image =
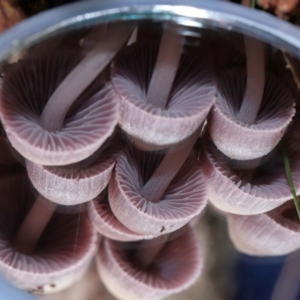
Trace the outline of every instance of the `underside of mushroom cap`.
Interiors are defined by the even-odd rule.
[[[200,213],[205,208],[207,201],[207,195],[206,180],[200,168],[199,162],[193,152],[187,159],[171,183],[166,190],[159,202],[156,203],[149,201],[140,194],[143,187],[163,158],[162,152],[144,152],[132,149],[128,149],[121,153],[118,159],[115,170],[109,184],[109,200],[111,208],[113,212],[120,222],[133,231],[141,234],[158,236],[160,234],[175,231],[189,222],[192,218]]]
[[[118,120],[118,102],[110,84],[101,85],[99,78],[77,99],[67,114],[63,128],[57,132],[49,132],[40,126],[40,116],[47,101],[56,88],[78,62],[78,57],[74,53],[66,52],[36,54],[20,61],[11,67],[5,74],[1,87],[0,110],[1,119],[6,130],[8,138],[14,147],[26,158],[38,164],[47,165],[67,165],[85,159],[98,149],[112,133]]]
[[[80,168],[80,163],[79,161],[77,170],[73,165],[67,166],[61,166],[57,167],[53,166],[45,166],[34,163],[28,160],[26,162],[28,176],[36,189],[45,197],[53,202],[63,205],[74,205],[89,201],[93,199],[101,193],[108,184],[115,162],[114,153],[109,149],[110,151],[102,153],[94,162],[84,168]]]
[[[97,265],[98,271],[103,282],[109,291],[119,299],[126,300],[158,300],[173,294],[178,293],[190,287],[200,275],[202,268],[203,260],[200,245],[194,231],[190,229],[178,238],[167,242],[150,267],[146,270],[139,268],[133,260],[133,254],[135,250],[133,247],[128,247],[127,243],[115,242],[104,238],[97,256]]]
[[[117,62],[114,76],[112,77],[113,84],[120,98],[120,105],[121,109],[119,122],[121,127],[130,137],[136,146],[144,150],[155,150],[169,147],[185,139],[198,129],[200,125],[205,119],[215,100],[216,85],[211,67],[207,62],[205,55],[203,55],[202,60],[193,54],[187,54],[182,57],[166,108],[166,109],[158,108],[147,102],[147,91],[157,56],[158,46],[148,43],[135,44],[127,47]]]
[[[85,212],[73,215],[62,215],[55,213],[43,233],[32,255],[26,255],[16,251],[12,245],[14,237],[18,229],[33,203],[34,197],[30,186],[30,182],[24,177],[19,176],[1,181],[0,188],[1,195],[0,228],[0,271],[9,281],[18,287],[29,291],[41,293],[46,288],[49,292],[49,285],[54,284],[53,291],[57,291],[57,287],[65,288],[67,284],[73,284],[74,280],[78,280],[79,275],[84,273],[92,259],[97,249],[98,240],[96,232],[91,225]],[[60,285],[64,282],[64,286]]]
[[[271,75],[268,75],[265,86],[262,104],[257,116],[256,123],[249,125],[237,120],[237,115],[244,95],[246,84],[246,75],[244,69],[236,68],[224,73],[219,82],[219,89],[216,102],[212,110],[208,120],[208,129],[212,139],[220,151],[226,155],[234,159],[245,160],[253,159],[264,156],[268,153],[278,144],[291,120],[295,113],[294,102],[290,92],[283,82]]]
[[[269,256],[286,255],[300,248],[300,224],[298,219],[294,220],[290,219],[293,211],[296,215],[296,211],[292,200],[270,212],[253,216],[244,216],[229,214],[227,218],[230,237],[236,248],[240,251],[250,255],[265,256]]]
[[[110,239],[118,241],[135,241],[143,239],[150,239],[154,237],[152,236],[139,234],[132,231],[126,227],[116,218],[111,209],[109,203],[107,190],[104,190],[98,197],[92,201],[88,202],[88,211],[89,217],[94,226],[99,233],[104,236]]]
[[[214,204],[217,208],[223,211],[236,214],[247,215],[258,214],[266,212],[279,206],[290,199],[291,195],[290,188],[286,176],[282,153],[280,147],[273,151],[266,159],[261,161],[262,164],[253,172],[252,181],[244,180],[243,176],[246,175],[245,170],[235,170],[230,168],[227,164],[228,160],[210,141],[206,145],[206,173],[209,178],[208,187],[208,195],[210,202]],[[291,156],[292,162],[292,174],[295,184],[296,192],[299,193],[300,183],[300,160],[295,156]]]

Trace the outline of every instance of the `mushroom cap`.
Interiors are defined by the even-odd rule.
[[[199,242],[194,231],[190,229],[176,239],[172,239],[166,243],[151,265],[147,270],[141,268],[134,261],[134,253],[135,249],[132,246],[128,248],[128,243],[123,243],[117,242],[104,238],[100,247],[97,257],[97,268],[100,276],[104,284],[111,293],[119,299],[126,300],[158,300],[173,294],[178,293],[190,287],[197,279],[200,276],[203,262],[202,253]]]
[[[216,87],[212,70],[204,56],[202,61],[196,58],[192,55],[185,55],[182,59],[171,91],[166,109],[158,108],[147,102],[147,91],[157,56],[158,48],[157,44],[143,43],[135,43],[124,50],[116,64],[115,73],[112,78],[113,84],[120,99],[120,107],[121,107],[119,124],[137,147],[143,150],[155,150],[167,148],[185,139],[198,129],[200,125],[205,119],[215,100]]]
[[[299,219],[293,220],[291,214],[292,212],[297,213],[292,200],[267,213],[251,216],[243,216],[230,214],[227,216],[229,233],[231,239],[238,250],[247,254],[261,256],[286,255],[300,248],[300,226]]]
[[[185,225],[205,208],[207,201],[206,180],[201,170],[200,165],[194,153],[190,155],[166,190],[159,202],[155,203],[149,201],[141,195],[141,191],[144,185],[151,176],[155,169],[163,158],[162,152],[143,152],[131,149],[121,152],[116,163],[116,167],[109,184],[109,202],[113,212],[120,222],[133,231],[145,235],[157,235],[174,231]]]
[[[67,165],[85,159],[98,149],[113,132],[118,119],[118,102],[109,82],[100,91],[101,85],[98,78],[74,103],[67,114],[63,128],[57,132],[49,132],[40,126],[40,116],[47,101],[56,88],[79,61],[78,56],[71,52],[63,52],[35,54],[20,61],[7,70],[1,85],[0,106],[0,115],[8,137],[12,145],[27,159],[38,164],[47,165]]]
[[[34,197],[30,186],[30,182],[23,176],[16,176],[1,180],[0,187],[1,201],[0,222],[0,271],[8,280],[18,287],[33,292],[42,293],[48,291],[56,291],[59,289],[65,288],[73,283],[83,275],[97,250],[98,242],[97,234],[88,219],[86,212],[72,215],[63,215],[55,213],[45,229],[32,255],[27,255],[17,252],[14,248],[12,243],[15,235],[23,220],[33,203]]]
[[[266,80],[262,104],[255,123],[250,125],[237,120],[236,116],[239,110],[243,97],[246,85],[246,74],[244,69],[239,68],[235,68],[224,73],[219,82],[219,87],[216,101],[214,106],[208,119],[208,129],[212,139],[219,150],[229,157],[234,159],[243,160],[249,160],[264,156],[270,152],[278,143],[284,134],[286,129],[295,113],[294,102],[290,92],[283,82],[272,75],[268,75]]]
[[[115,164],[115,160],[112,153],[106,152],[107,153],[100,154],[98,158],[88,166],[81,169],[75,169],[74,166],[45,166],[34,163],[26,159],[26,166],[29,177],[34,187],[45,197],[53,202],[63,205],[74,205],[89,201],[93,199],[101,193],[108,184],[113,168]]]
[[[111,209],[109,204],[107,190],[104,190],[98,197],[92,201],[88,202],[88,211],[89,217],[92,223],[98,232],[102,235],[110,239],[120,241],[135,241],[143,239],[150,239],[154,237],[152,236],[139,234],[132,231],[126,227],[116,218]]]
[[[219,209],[226,212],[243,215],[250,215],[263,213],[273,209],[281,205],[290,199],[291,195],[290,188],[287,179],[282,154],[279,147],[270,154],[270,157],[266,157],[265,162],[262,159],[262,164],[258,167],[253,175],[251,182],[242,178],[241,174],[245,174],[245,170],[234,170],[229,167],[227,163],[228,159],[210,142],[206,142],[206,155],[205,174],[209,177],[208,188],[208,197],[210,202]],[[291,161],[292,174],[295,184],[296,192],[299,193],[300,189],[300,162],[296,155],[291,154],[292,163]]]

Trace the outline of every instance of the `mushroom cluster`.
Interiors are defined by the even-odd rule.
[[[293,92],[285,83],[285,74],[274,74],[266,69],[264,43],[245,36],[233,68],[228,69],[232,64],[231,47],[227,47],[227,54],[218,59],[220,41],[205,38],[192,46],[179,25],[171,23],[159,24],[160,30],[152,34],[143,27],[131,22],[102,24],[91,30],[87,29],[76,37],[75,47],[69,47],[70,38],[57,39],[60,44],[56,52],[46,47],[29,48],[22,59],[6,67],[1,81],[0,100],[0,116],[3,127],[1,138],[0,173],[0,271],[17,286],[30,292],[41,293],[55,292],[71,285],[82,277],[95,256],[100,278],[109,291],[120,300],[149,299],[160,299],[189,288],[200,275],[203,263],[201,247],[193,226],[204,210],[208,202],[227,213],[230,235],[239,250],[256,255],[274,255],[287,253],[300,247],[296,240],[276,248],[277,244],[298,234],[300,226],[293,219],[290,188],[285,173],[280,144],[283,139],[291,161],[296,193],[300,195],[300,162],[298,158],[299,138],[297,123],[291,121],[295,113]]]

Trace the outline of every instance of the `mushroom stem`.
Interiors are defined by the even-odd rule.
[[[13,242],[13,244],[16,250],[24,254],[30,255],[34,250],[44,230],[52,216],[55,210],[57,205],[55,203],[49,202],[52,204],[46,206],[43,202],[44,196],[39,195],[37,200],[34,203],[22,224],[18,230]]]
[[[136,255],[136,259],[141,267],[144,269],[147,269],[155,259],[164,246],[168,240],[169,236],[169,234],[165,234],[156,238],[142,241],[140,245],[135,254]]]
[[[199,136],[199,130],[196,130],[192,135],[185,140],[179,144],[169,149],[169,150],[160,164],[151,177],[144,186],[141,193],[148,201],[154,202],[158,202],[171,182],[174,178],[182,166],[192,150],[195,143]]]
[[[265,80],[265,68],[264,47],[263,43],[253,38],[248,36],[244,36],[245,46],[246,50],[247,64],[247,81],[246,90],[244,95],[242,104],[239,112],[237,115],[237,119],[247,124],[252,124],[255,122],[262,100],[264,90]]]
[[[181,56],[182,48],[184,37],[177,32],[177,25],[171,24],[165,28],[162,37],[160,45],[159,51],[154,70],[152,75],[147,94],[147,101],[156,107],[163,109],[165,109],[177,70]]]
[[[104,37],[89,53],[66,77],[54,92],[48,101],[40,117],[41,126],[50,132],[55,132],[61,129],[66,115],[69,109],[74,102],[96,77],[107,65],[127,40],[132,31],[132,24],[117,23],[119,24],[113,24],[108,27],[106,34]]]
[[[101,40],[103,39],[106,33],[108,26],[108,24],[106,23],[98,25],[94,28],[80,41],[81,47],[81,51],[82,55],[86,54],[92,50],[95,46],[95,42],[100,39]]]

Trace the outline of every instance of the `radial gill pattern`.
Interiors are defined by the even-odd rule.
[[[270,155],[260,161],[260,165],[256,169],[246,170],[233,169],[228,162],[229,160],[210,142],[207,146],[207,156],[206,173],[209,178],[208,191],[209,200],[218,208],[224,211],[236,214],[247,215],[258,214],[266,212],[279,206],[291,198],[291,194],[290,187],[287,180],[281,147],[277,147]],[[292,175],[294,180],[297,193],[299,193],[300,183],[300,160],[291,155],[293,159],[292,168]],[[290,154],[292,154],[291,148],[289,148]]]
[[[98,271],[103,282],[109,291],[119,299],[126,300],[158,300],[175,293],[178,293],[188,288],[194,283],[201,273],[203,261],[200,244],[194,232],[190,229],[178,238],[167,242],[149,268],[145,269],[139,267],[132,258],[136,249],[132,246],[129,247],[127,242],[122,244],[108,239],[104,239],[98,253],[97,260]]]
[[[97,249],[97,236],[96,232],[91,225],[85,213],[69,215],[63,215],[55,213],[42,235],[36,248],[31,255],[26,255],[16,251],[13,245],[14,236],[33,203],[35,197],[32,192],[29,181],[22,176],[2,180],[0,186],[1,193],[0,232],[0,270],[12,283],[20,288],[34,292],[41,293],[51,291],[50,285],[53,285],[52,292],[56,291],[72,284],[82,276],[88,267]]]
[[[267,213],[251,216],[242,216],[229,214],[227,218],[228,222],[228,227],[230,236],[236,248],[240,251],[250,255],[265,256],[275,256],[288,254],[300,248],[300,225],[292,199],[281,206]]]
[[[194,217],[200,213],[205,207],[207,202],[206,181],[204,176],[200,168],[200,165],[193,152],[189,157],[184,164],[165,192],[160,201],[156,203],[148,201],[140,192],[142,188],[154,171],[163,157],[161,152],[143,152],[135,150],[133,151],[125,151],[120,154],[117,162],[115,171],[109,184],[109,200],[112,210],[117,218],[127,227],[133,231],[141,234],[152,235],[156,236],[160,234],[174,231],[186,224]]]
[[[88,207],[89,218],[98,232],[102,235],[110,239],[118,241],[135,241],[143,239],[149,239],[154,237],[150,235],[142,235],[134,232],[129,229],[120,222],[115,216],[110,207],[108,199],[108,194],[107,190],[106,190],[94,200],[89,202]]]
[[[246,76],[244,69],[236,68],[224,73],[220,78],[216,102],[208,121],[208,127],[212,139],[220,151],[231,158],[235,159],[244,160],[254,159],[265,155],[271,151],[278,143],[282,137],[295,112],[294,105],[294,101],[289,90],[283,82],[271,75],[268,76],[266,80],[262,104],[258,113],[256,123],[249,125],[237,120],[236,116],[239,111],[245,90]]]
[[[215,92],[216,94],[215,82],[212,70],[206,60],[190,55],[186,55],[182,57],[166,108],[165,109],[157,108],[147,102],[147,90],[157,56],[158,46],[148,43],[136,44],[125,49],[117,62],[114,75],[112,79],[115,88],[120,98],[121,106],[120,125],[122,128],[139,148],[149,150],[166,148],[183,140],[193,133],[205,119],[215,100]]]
[[[110,179],[113,168],[115,164],[115,160],[114,153],[110,152],[102,153],[90,164],[84,167],[84,162],[79,162],[72,165],[55,167],[56,166],[45,166],[34,163],[28,160],[26,162],[26,166],[29,178],[36,189],[46,198],[56,203],[63,205],[74,205],[89,201],[93,199],[101,193],[107,185]]]
[[[1,118],[9,139],[13,146],[26,158],[36,163],[46,165],[65,165],[85,159],[104,143],[107,138],[111,135],[118,120],[118,103],[109,83],[103,87],[98,79],[77,99],[67,114],[63,128],[57,132],[49,132],[40,126],[39,119],[46,102],[59,84],[78,62],[78,57],[72,53],[60,52],[54,54],[48,53],[36,54],[21,60],[9,69],[6,73],[1,85],[0,112]]]

